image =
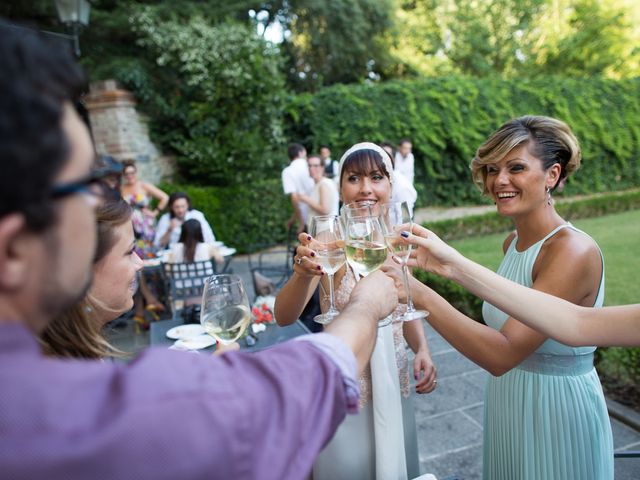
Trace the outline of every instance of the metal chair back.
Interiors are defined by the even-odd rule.
[[[216,269],[215,261],[210,260],[188,263],[167,263],[163,264],[166,277],[167,278],[170,301],[174,317],[176,316],[176,312],[183,309],[188,304],[199,303],[199,299],[201,298],[205,280],[209,277],[218,273]]]

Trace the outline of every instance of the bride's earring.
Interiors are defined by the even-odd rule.
[[[552,200],[551,197],[551,191],[550,187],[548,187],[546,188],[547,200],[547,204],[550,205],[551,205]]]

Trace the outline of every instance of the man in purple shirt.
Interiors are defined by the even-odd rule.
[[[38,35],[0,23],[0,163],[0,389],[0,477],[10,479],[103,479],[184,479],[209,478],[232,479],[298,479],[307,476],[315,457],[347,413],[357,411],[357,375],[365,368],[375,342],[378,320],[392,311],[398,299],[391,279],[377,273],[360,282],[344,312],[321,334],[305,337],[254,355],[235,351],[216,358],[163,350],[148,350],[129,364],[43,358],[36,337],[54,316],[83,296],[90,282],[90,269],[95,243],[94,210],[104,192],[92,167],[94,153],[88,130],[72,106],[83,76],[68,54],[46,44]]]

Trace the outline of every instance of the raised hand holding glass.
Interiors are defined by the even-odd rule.
[[[324,271],[327,275],[329,286],[329,295],[330,305],[328,310],[323,314],[314,317],[314,321],[321,324],[328,324],[340,312],[335,308],[333,278],[335,273],[345,264],[344,238],[339,217],[336,215],[312,216],[310,227],[310,233],[313,238],[313,242],[312,247],[316,254],[315,260],[322,266]]]
[[[385,240],[387,246],[392,255],[401,263],[405,290],[407,294],[407,308],[405,313],[402,317],[403,321],[410,321],[428,317],[428,311],[416,310],[413,304],[409,286],[409,276],[407,263],[411,250],[411,245],[402,241],[400,234],[403,225],[408,224],[411,229],[412,219],[409,207],[407,202],[394,202],[383,204],[381,208],[381,217]]]

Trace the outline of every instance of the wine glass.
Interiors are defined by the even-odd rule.
[[[375,216],[378,214],[377,209],[377,202],[370,200],[364,200],[362,201],[358,201],[343,205],[340,211],[340,217],[344,231],[346,228],[347,220],[352,217],[369,216]]]
[[[411,321],[428,317],[428,312],[415,309],[413,304],[409,287],[409,277],[407,264],[411,250],[411,245],[406,243],[401,239],[400,234],[404,224],[409,224],[409,230],[411,230],[412,218],[410,210],[407,202],[394,202],[383,204],[381,208],[381,218],[383,231],[386,244],[393,256],[399,260],[402,266],[404,286],[407,293],[407,308],[405,313],[402,317],[403,321]]]
[[[329,295],[330,305],[328,310],[323,314],[317,315],[314,319],[317,323],[324,324],[328,324],[340,312],[335,308],[334,297],[334,289],[333,280],[335,272],[339,270],[344,264],[346,260],[344,249],[344,238],[340,220],[337,215],[312,216],[310,227],[310,233],[314,240],[312,247],[316,254],[315,260],[322,266],[327,275],[329,284]]]
[[[386,260],[387,256],[387,249],[384,242],[384,235],[378,218],[373,216],[356,216],[347,218],[347,229],[345,237],[346,245],[345,249],[347,261],[354,271],[357,280],[360,276],[364,277],[380,268]],[[390,323],[390,316],[378,322],[378,326],[384,326]]]
[[[206,332],[224,345],[234,342],[241,337],[250,322],[251,315],[248,298],[240,277],[232,274],[212,275],[206,279],[204,285],[200,321]]]

